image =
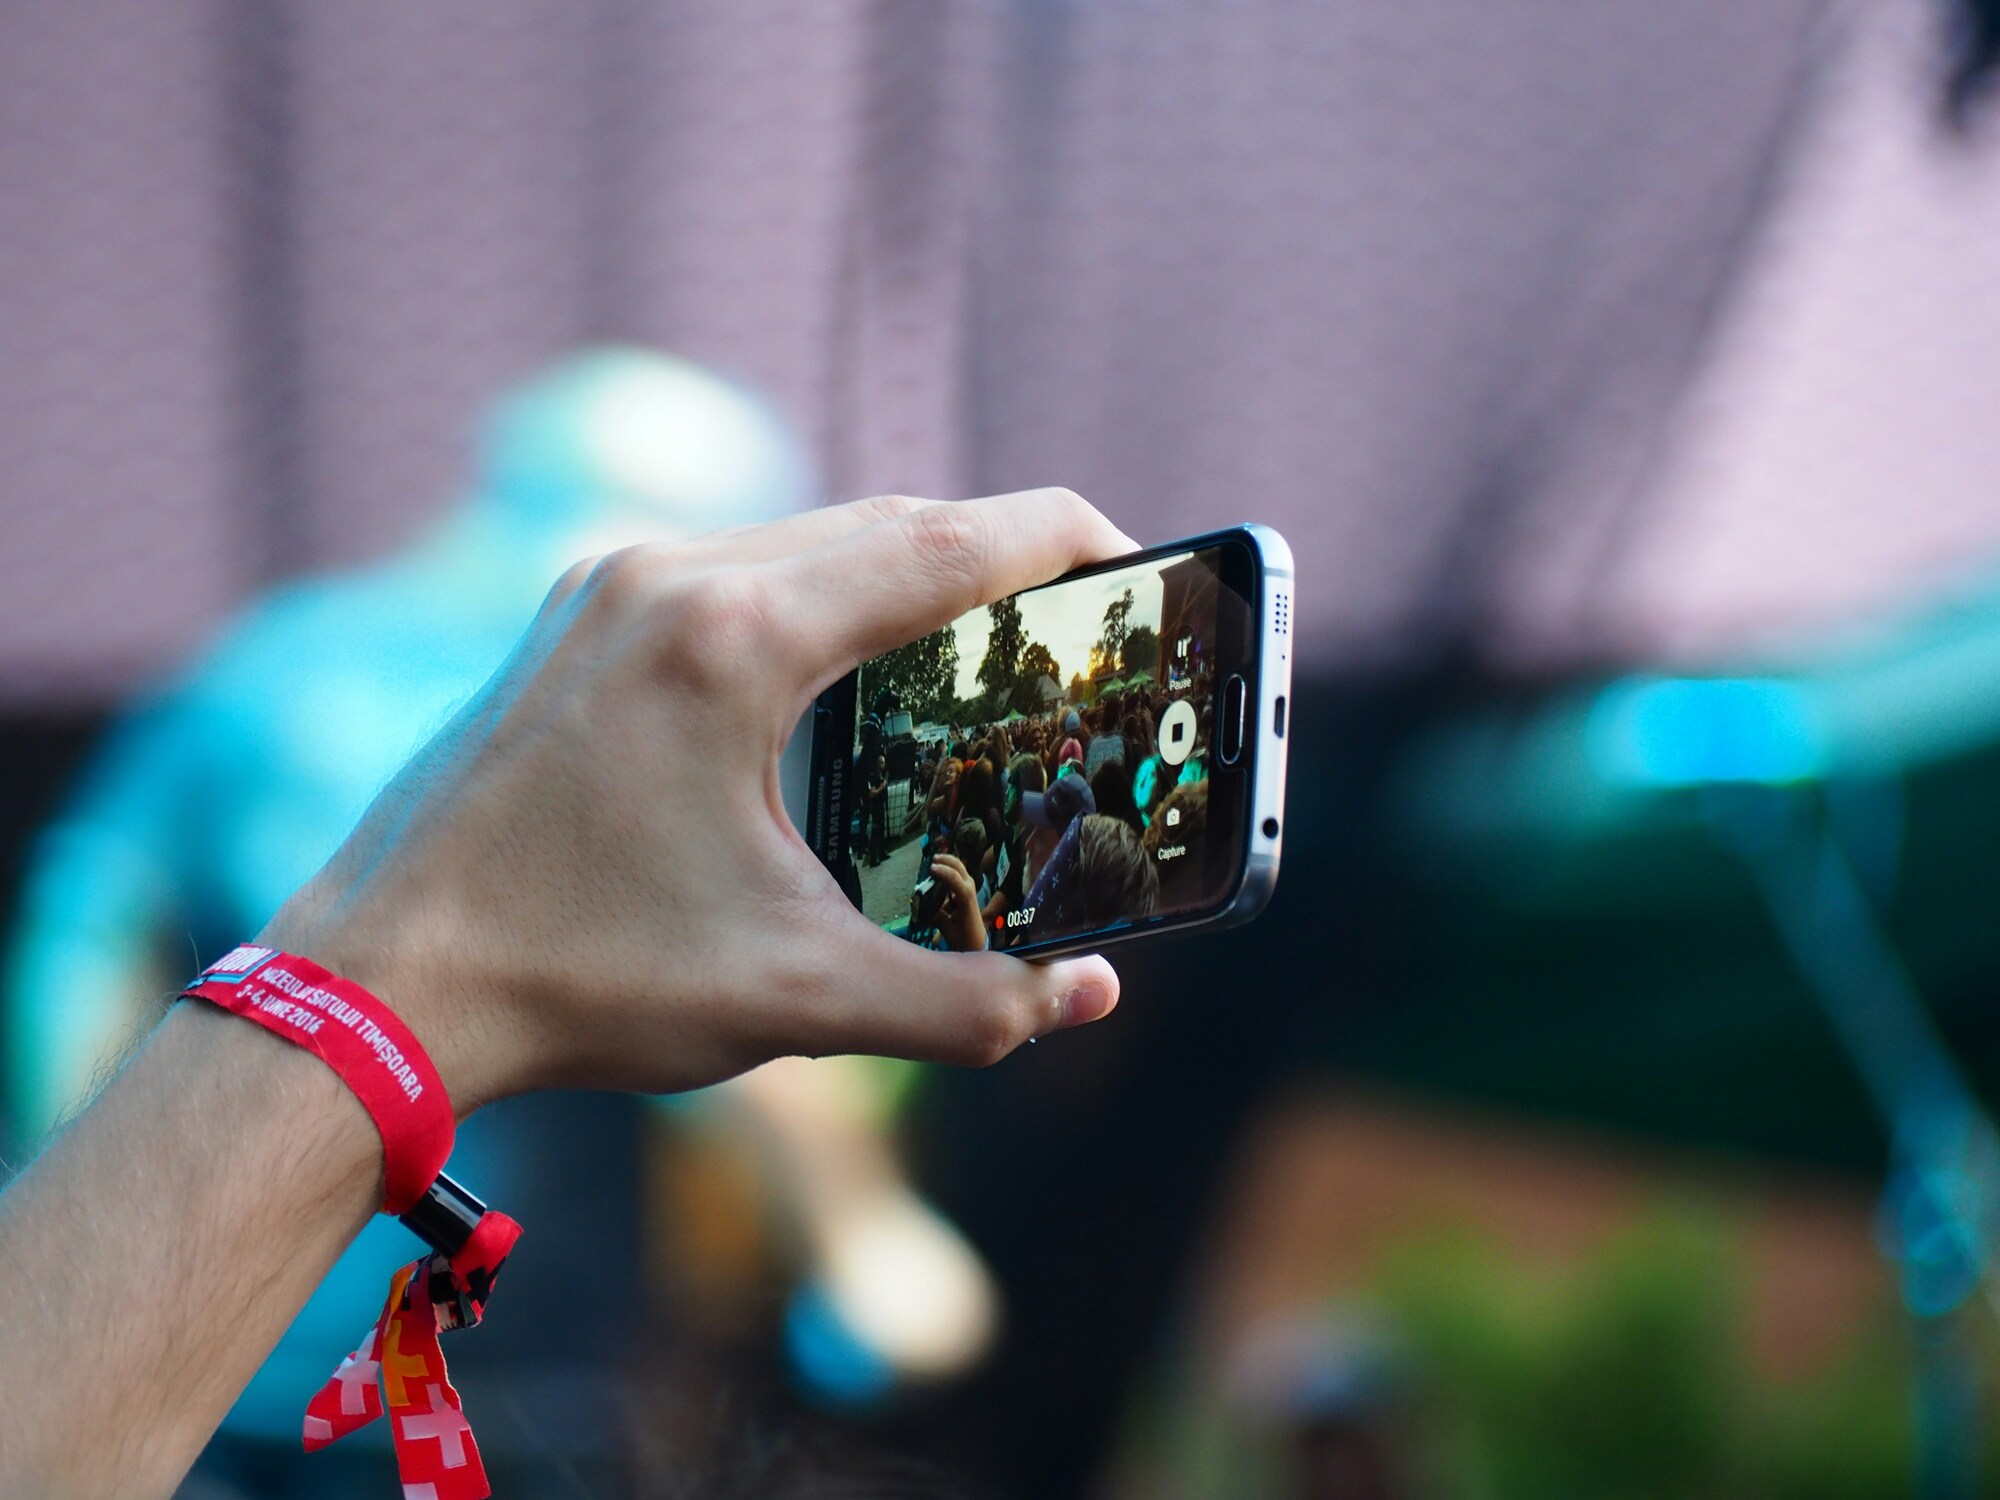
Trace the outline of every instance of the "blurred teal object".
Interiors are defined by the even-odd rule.
[[[575,559],[633,542],[768,520],[813,503],[812,468],[785,424],[762,399],[698,367],[642,349],[604,348],[576,354],[497,402],[482,429],[473,492],[428,535],[377,567],[289,583],[250,603],[201,658],[118,720],[64,810],[33,849],[4,969],[5,1094],[18,1141],[32,1143],[86,1092],[91,1078],[187,975],[258,928],[333,851],[383,784],[499,666],[556,578]],[[324,1282],[230,1418],[230,1428],[296,1439],[301,1405],[371,1318],[388,1272],[411,1253],[408,1232],[377,1218]],[[499,1204],[516,1203],[512,1154],[482,1118],[463,1131],[453,1168]]]
[[[1815,780],[1852,782],[1911,774],[2000,746],[2000,582],[1961,598],[1814,641],[1712,674],[1673,676],[1650,672],[1563,686],[1524,704],[1449,719],[1414,752],[1401,783],[1406,817],[1450,842],[1496,835],[1589,837],[1662,819],[1684,821],[1691,809],[1673,792],[1722,782],[1780,786]]]
[[[1807,696],[1794,685],[1780,680],[1747,678],[1683,679],[1642,677],[1615,682],[1601,693],[1591,709],[1584,729],[1591,762],[1606,782],[1633,787],[1665,787],[1741,782],[1784,786],[1813,778],[1824,768],[1823,737]]]

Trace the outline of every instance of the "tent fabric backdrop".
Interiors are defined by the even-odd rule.
[[[1718,367],[1770,385],[1784,353],[1731,331],[1742,307],[1812,329],[1756,289],[1813,247],[1774,237],[1859,98],[1919,145],[1875,166],[1878,189],[1936,169],[1934,238],[1975,298],[1993,252],[1959,230],[1966,200],[1991,201],[1991,152],[1928,141],[1921,66],[1857,71],[1855,39],[1914,6],[1700,0],[1668,7],[1462,0],[979,0],[812,0],[773,9],[714,0],[307,5],[300,0],[111,0],[6,8],[0,38],[0,692],[17,705],[99,701],[173,662],[245,595],[280,575],[374,557],[412,536],[462,488],[470,426],[495,389],[583,339],[640,339],[702,361],[764,389],[813,444],[831,497],[1071,483],[1149,540],[1254,516],[1288,530],[1302,559],[1299,630],[1308,667],[1365,670],[1471,645],[1516,667],[1689,648],[1910,587],[2000,535],[1967,411],[1941,437],[1973,455],[1885,522],[1879,485],[1812,512],[1805,545],[1796,503],[1759,522],[1785,447],[1741,414],[1756,401],[1701,384]],[[1767,457],[1723,515],[1685,457],[1708,432]],[[1876,532],[1910,535],[1916,538],[1847,589],[1822,585],[1814,537],[1867,555]],[[1940,369],[1988,395],[1964,349]]]

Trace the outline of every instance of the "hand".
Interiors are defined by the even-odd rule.
[[[935,955],[885,934],[855,911],[792,828],[779,800],[778,757],[815,695],[865,659],[937,629],[965,611],[1135,545],[1072,492],[1047,490],[948,505],[891,496],[692,542],[634,547],[570,570],[504,667],[388,787],[334,859],[274,918],[261,940],[311,957],[373,989],[402,1013],[432,1054],[461,1113],[503,1095],[554,1085],[672,1091],[716,1082],[778,1055],[862,1052],[965,1063],[993,1062],[1033,1035],[1104,1016],[1116,1002],[1117,978],[1099,957],[1035,966],[996,954]]]
[[[934,856],[931,865],[931,877],[944,887],[946,894],[939,910],[940,928],[951,950],[956,954],[982,951],[988,947],[975,883],[963,862],[956,855],[941,853]]]

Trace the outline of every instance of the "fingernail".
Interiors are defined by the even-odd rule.
[[[1060,1026],[1064,1028],[1083,1025],[1102,1019],[1113,1007],[1113,999],[1109,988],[1098,982],[1088,982],[1065,994],[1063,998],[1063,1016]]]

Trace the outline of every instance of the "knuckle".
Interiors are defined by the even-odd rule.
[[[991,1001],[981,1005],[968,1021],[962,1040],[959,1060],[974,1067],[991,1066],[1009,1056],[1025,1037],[1013,1007],[1003,1002]]]
[[[1114,529],[1097,507],[1075,490],[1057,486],[1040,491],[1037,498],[1047,514],[1046,524],[1076,539],[1097,538]]]
[[[767,642],[781,630],[782,614],[777,608],[772,589],[761,574],[740,571],[713,580],[705,590],[697,617],[708,637],[725,647],[753,647]]]
[[[735,571],[702,575],[673,590],[658,603],[661,642],[670,664],[687,678],[705,687],[744,679],[746,671],[777,650],[789,635],[766,580],[754,571]]]
[[[971,584],[983,574],[991,537],[980,513],[965,505],[941,504],[913,511],[902,520],[911,546],[921,564],[951,582]]]
[[[1074,490],[1058,487],[1047,491],[1057,524],[1065,531],[1082,537],[1096,531],[1105,525],[1103,518],[1094,506]]]
[[[678,551],[664,544],[648,543],[619,549],[600,558],[585,581],[594,602],[608,612],[619,615],[644,611],[668,588],[680,562]]]
[[[926,508],[927,502],[919,498],[901,494],[887,494],[857,501],[854,508],[866,523],[896,521]]]

